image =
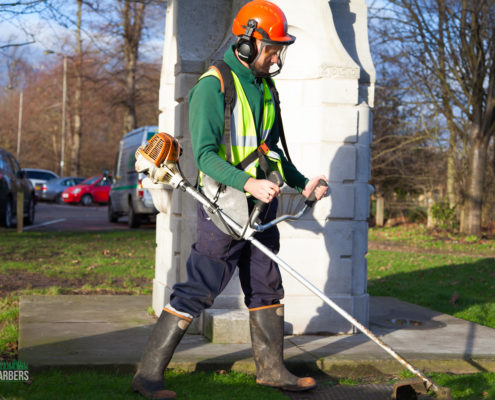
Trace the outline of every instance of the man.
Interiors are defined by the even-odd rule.
[[[206,177],[219,186],[219,192],[239,191],[251,210],[258,200],[269,205],[261,216],[262,221],[272,220],[276,213],[276,198],[280,190],[279,186],[266,178],[271,170],[279,170],[286,183],[308,197],[314,189],[317,200],[326,193],[326,187],[316,185],[322,176],[308,180],[284,156],[278,145],[282,125],[278,108],[274,100],[274,88],[271,77],[279,73],[283,65],[285,51],[296,39],[287,33],[287,21],[281,9],[269,1],[254,0],[242,7],[235,18],[232,30],[238,38],[236,44],[225,53],[224,60],[232,74],[236,94],[232,113],[225,112],[226,97],[223,77],[217,68],[211,69],[201,77],[189,96],[190,129],[194,156],[204,184]],[[315,385],[314,378],[299,378],[291,374],[283,365],[283,307],[280,303],[284,293],[278,265],[247,241],[237,240],[217,227],[202,206],[198,205],[197,237],[187,263],[188,278],[186,282],[176,284],[169,303],[164,309],[147,344],[132,386],[147,398],[159,399],[174,398],[176,393],[164,389],[163,375],[176,347],[193,318],[212,305],[214,300],[226,286],[237,266],[244,295],[244,301],[250,312],[250,327],[258,384],[296,391],[312,389]],[[254,236],[276,254],[280,248],[278,228],[274,227]],[[265,149],[261,155],[257,148]],[[226,120],[232,118],[230,125]]]

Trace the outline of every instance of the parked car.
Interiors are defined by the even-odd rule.
[[[14,217],[23,217],[24,225],[30,225],[34,223],[35,213],[36,197],[34,188],[30,181],[26,178],[25,172],[21,169],[14,156],[4,149],[0,148],[0,225],[8,228],[13,226],[14,222]],[[22,191],[24,194],[23,210],[17,210],[17,199],[18,191]]]
[[[41,189],[43,184],[52,179],[60,177],[57,174],[49,170],[41,169],[24,168],[23,170],[26,174],[27,177],[31,182],[35,190],[38,197],[41,197]]]
[[[62,194],[62,198],[65,203],[79,203],[85,206],[89,206],[93,203],[107,203],[109,198],[109,194],[111,187],[111,177],[105,174],[103,175],[99,175],[93,176],[72,187],[65,189]]]
[[[128,133],[121,139],[116,159],[113,175],[113,180],[108,207],[108,218],[110,222],[116,222],[120,216],[127,215],[129,227],[134,228],[138,227],[141,223],[143,219],[157,214],[158,212],[153,203],[151,195],[147,189],[143,188],[142,181],[146,176],[142,173],[137,173],[135,169],[135,153],[139,146],[143,145],[153,136],[158,132],[158,126],[145,126],[132,131]]]
[[[63,177],[59,178],[55,178],[48,181],[41,186],[41,190],[40,199],[46,201],[52,201],[56,202],[60,204],[63,203],[62,194],[64,190],[68,188],[76,185],[82,182],[86,178],[78,177]]]

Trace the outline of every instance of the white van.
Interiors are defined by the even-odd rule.
[[[116,222],[120,216],[128,215],[128,226],[131,228],[139,227],[143,219],[156,215],[158,212],[154,206],[151,195],[148,190],[144,189],[142,185],[142,181],[146,176],[135,171],[135,153],[139,146],[143,145],[154,135],[158,132],[158,126],[145,126],[127,133],[120,142],[118,153],[116,157],[114,170],[112,175],[113,179],[108,205],[108,218],[110,222]]]

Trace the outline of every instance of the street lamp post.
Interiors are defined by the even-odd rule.
[[[22,123],[23,102],[23,90],[21,89],[19,101],[19,111],[18,122],[17,143],[17,160],[20,165],[20,155],[21,143]]]
[[[66,116],[66,102],[67,80],[67,56],[63,54],[63,83],[62,106],[62,121],[61,144],[61,149],[60,172],[60,176],[64,176],[64,164],[65,142]]]
[[[59,53],[55,51],[51,50],[45,50],[44,53],[47,54],[55,54],[63,56],[63,77],[62,100],[62,116],[61,139],[61,145],[60,168],[60,175],[64,177],[64,170],[65,148],[65,142],[66,120],[66,106],[67,84],[67,55]]]

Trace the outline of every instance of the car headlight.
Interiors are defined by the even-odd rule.
[[[74,188],[73,194],[79,194],[81,192],[81,188],[76,188],[75,190]]]

